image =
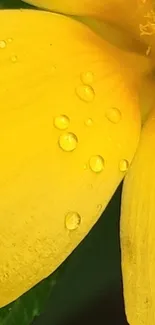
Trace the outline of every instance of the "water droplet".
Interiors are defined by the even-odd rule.
[[[61,115],[54,118],[54,126],[59,129],[62,130],[64,130],[68,128],[70,120],[69,119],[66,115]]]
[[[74,212],[70,211],[70,213],[69,211],[65,217],[65,225],[68,230],[74,230],[78,228],[81,222],[81,218],[79,214],[76,212]]]
[[[59,146],[65,151],[72,151],[76,149],[78,142],[78,140],[75,134],[69,132],[67,133],[62,134],[59,138]]]
[[[93,120],[90,118],[89,118],[85,121],[85,125],[88,126],[88,127],[93,125]]]
[[[54,72],[55,74],[56,69],[57,68],[53,65],[52,65],[50,70],[51,70],[52,75]]]
[[[94,78],[94,76],[92,72],[90,71],[86,71],[88,72],[83,72],[81,75],[81,80],[83,83],[88,85],[92,83]]]
[[[9,38],[7,39],[8,43],[10,43],[14,40],[11,38]]]
[[[95,94],[94,90],[91,86],[87,85],[81,85],[76,88],[76,93],[78,97],[82,100],[86,102],[92,102],[94,100]]]
[[[88,169],[88,165],[86,164],[84,164],[84,170],[87,170]]]
[[[111,122],[116,124],[120,121],[121,117],[121,113],[119,109],[115,108],[111,108],[107,110],[106,115],[107,119]]]
[[[100,205],[99,203],[97,206],[97,212],[99,213],[101,211],[102,207],[101,203]]]
[[[11,61],[14,63],[16,63],[18,59],[16,55],[14,55],[11,57]]]
[[[89,165],[92,171],[96,172],[97,173],[101,172],[103,170],[104,166],[104,161],[103,157],[99,155],[94,155],[96,156],[92,156],[89,161]]]
[[[127,171],[129,167],[129,163],[126,159],[122,159],[119,164],[119,168],[121,172],[126,172]]]
[[[5,41],[4,40],[0,40],[0,49],[4,49],[6,46],[7,45]]]

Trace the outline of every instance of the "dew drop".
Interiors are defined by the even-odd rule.
[[[129,163],[126,159],[122,159],[119,164],[119,168],[121,172],[126,172],[127,171],[129,167]]]
[[[86,71],[88,72],[83,72],[81,75],[81,81],[85,84],[89,85],[92,84],[94,77],[93,73],[90,71]]]
[[[91,86],[87,85],[81,85],[76,88],[76,93],[78,97],[82,100],[86,102],[92,102],[94,100],[95,94],[94,90]]]
[[[65,151],[69,152],[75,150],[77,146],[78,142],[78,140],[75,134],[73,133],[68,132],[63,134],[59,137],[59,146]]]
[[[54,118],[54,125],[57,129],[64,130],[68,128],[70,122],[69,118],[65,115],[61,115]]]
[[[87,170],[88,169],[88,165],[86,164],[84,164],[84,170]]]
[[[65,225],[68,230],[74,230],[78,228],[81,222],[81,218],[79,214],[76,212],[74,212],[70,211],[70,213],[69,211],[65,217]]]
[[[6,44],[7,45],[5,41],[4,40],[0,40],[0,49],[2,49],[6,48]]]
[[[51,70],[52,75],[54,72],[55,74],[56,69],[57,68],[53,65],[52,65],[50,70]]]
[[[102,208],[102,204],[98,204],[97,207],[97,212],[99,213],[100,212]]]
[[[104,161],[103,157],[99,155],[94,155],[96,156],[92,156],[89,161],[89,165],[92,171],[95,171],[93,172],[98,173],[102,171],[104,167]]]
[[[9,38],[7,39],[8,43],[10,43],[14,40],[11,38]]]
[[[14,63],[16,63],[18,59],[16,55],[14,55],[11,57],[11,61]]]
[[[93,125],[93,120],[90,118],[89,118],[85,120],[85,125],[88,126],[88,127]]]
[[[116,124],[121,120],[121,113],[119,109],[115,108],[109,108],[106,113],[106,116],[109,121]]]

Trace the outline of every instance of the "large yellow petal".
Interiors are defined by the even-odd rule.
[[[140,57],[126,55],[97,36],[88,28],[82,24],[64,16],[38,11],[0,11],[0,96],[1,100],[0,111],[0,257],[0,307],[15,299],[51,273],[60,265],[86,235],[98,219],[124,175],[134,155],[138,142],[140,130],[140,120],[137,93],[142,66],[146,68],[148,64]]]
[[[26,0],[24,1],[36,6],[50,10],[67,14],[76,15],[89,16],[97,18],[114,24],[122,28],[126,31],[130,32],[130,35],[127,34],[126,37],[131,39],[132,35],[137,39],[141,40],[147,43],[150,42],[149,38],[144,36],[144,32],[146,29],[150,31],[150,26],[146,27],[149,22],[154,23],[154,18],[152,17],[153,7],[153,1],[151,0],[101,0],[52,0]],[[102,25],[100,27],[102,30]]]
[[[155,282],[154,278],[155,270],[155,108],[151,113],[142,131],[139,147],[130,169],[124,183],[122,202],[121,227],[121,238],[122,260],[123,280],[126,311],[129,324],[132,325],[151,325],[155,324]]]

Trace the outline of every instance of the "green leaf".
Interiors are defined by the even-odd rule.
[[[19,8],[31,8],[34,6],[31,6],[25,3],[23,3],[19,0],[0,0],[0,8],[8,9],[8,8],[12,9]]]
[[[52,292],[52,290],[56,284],[58,275],[60,269],[54,273],[49,277],[34,287],[14,302],[0,309],[0,325],[27,325],[31,324],[31,323],[35,316],[38,316],[44,309],[45,305],[47,302],[49,298],[49,296]]]

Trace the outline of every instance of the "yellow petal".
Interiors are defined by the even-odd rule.
[[[122,28],[126,31],[130,32],[130,35],[127,34],[126,37],[130,39],[132,38],[132,33],[135,38],[143,41],[148,44],[149,40],[148,37],[141,37],[146,29],[150,29],[148,25],[148,21],[154,22],[154,17],[152,17],[153,8],[153,4],[152,0],[115,0],[67,0],[26,0],[24,1],[36,6],[50,10],[67,14],[76,15],[89,16],[97,18],[114,24]],[[151,16],[151,18],[148,18],[148,15]],[[100,27],[102,30],[102,25]]]
[[[124,293],[126,310],[128,321],[130,325],[150,325],[155,324],[155,282],[154,278],[155,270],[155,108],[151,113],[142,131],[139,147],[130,169],[126,177],[123,190],[121,221],[121,240]]]
[[[132,52],[134,51],[138,53],[143,54],[147,52],[148,50],[148,46],[143,42],[142,42],[136,38],[132,37],[130,33],[124,30],[123,30],[118,26],[105,22],[101,20],[90,17],[76,16],[71,16],[78,20],[82,22],[88,26],[96,33],[102,37],[105,40],[119,48],[126,51]]]
[[[129,57],[97,36],[86,26],[69,18],[46,12],[24,10],[20,11],[0,11],[1,28],[0,33],[0,96],[1,100],[0,111],[0,212],[0,307],[8,304],[55,270],[75,248],[91,229],[98,219],[124,175],[132,159],[137,146],[140,130],[140,121],[137,94],[138,80],[134,78],[133,73],[138,78],[141,68],[138,64],[146,65],[142,58],[135,56]]]

